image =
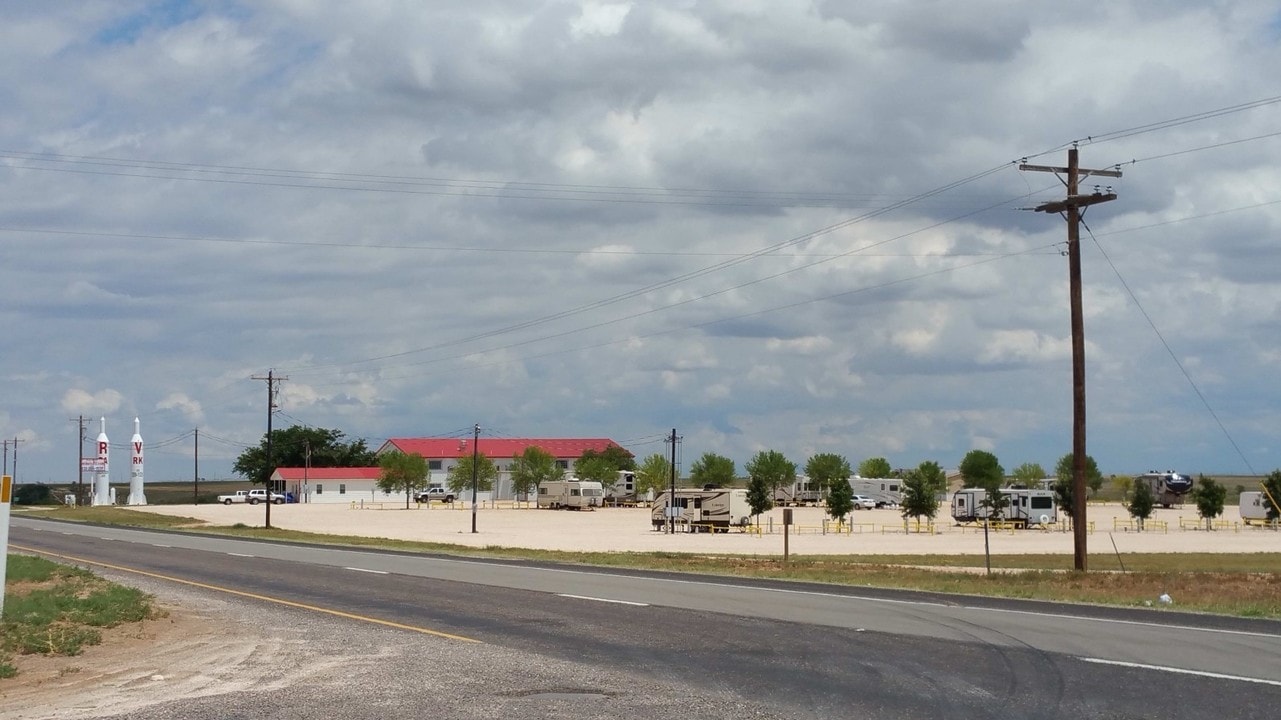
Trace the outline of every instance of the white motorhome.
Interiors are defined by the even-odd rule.
[[[999,491],[1008,498],[1009,504],[1000,513],[1001,520],[1022,527],[1047,525],[1057,522],[1057,506],[1054,493],[1048,490],[1019,488],[1004,488]],[[987,493],[983,488],[963,488],[954,493],[951,505],[952,519],[961,524],[979,522],[992,517],[990,509],[984,505]]]
[[[1239,510],[1242,521],[1248,525],[1261,524],[1268,524],[1268,510],[1271,504],[1265,494],[1260,491],[1249,491],[1240,493]]]
[[[848,480],[854,494],[868,497],[875,501],[877,507],[897,506],[902,504],[903,496],[903,485],[901,480],[896,478],[865,478],[855,475]]]
[[[679,530],[691,532],[727,532],[730,527],[745,527],[750,524],[751,512],[746,490],[718,488],[711,489],[679,488],[675,492],[674,501],[670,489],[659,494],[653,502],[651,515],[654,530],[661,530],[667,527],[669,512]]]
[[[591,509],[602,506],[603,492],[602,483],[595,481],[582,480],[572,477],[562,479],[545,481],[538,485],[537,508],[564,509]]]

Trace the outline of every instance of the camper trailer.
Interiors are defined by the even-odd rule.
[[[896,478],[863,478],[857,475],[848,479],[854,494],[868,497],[875,501],[877,508],[900,506],[903,498],[902,487],[902,481]]]
[[[638,496],[635,472],[627,470],[619,470],[614,484],[604,489],[604,500],[606,504],[615,505],[634,505],[645,498]]]
[[[556,509],[593,509],[602,505],[603,491],[601,482],[582,480],[572,477],[568,477],[558,480],[551,480],[540,483],[538,488],[537,507]]]
[[[1165,508],[1170,508],[1176,506],[1182,506],[1184,497],[1193,487],[1194,479],[1187,475],[1182,475],[1173,471],[1151,471],[1133,478],[1135,486],[1141,483],[1147,484],[1152,494],[1154,503]]]
[[[824,499],[824,495],[818,483],[812,483],[807,476],[798,476],[792,484],[778,487],[773,497],[774,505],[782,507],[797,505],[819,505]]]
[[[1266,494],[1260,491],[1249,491],[1240,493],[1239,510],[1242,521],[1248,525],[1263,525],[1268,523],[1268,510],[1271,505]]]
[[[667,526],[669,507],[676,527],[684,531],[693,532],[704,531],[727,532],[730,527],[744,527],[750,524],[750,509],[746,490],[715,488],[711,489],[677,488],[674,499],[670,490],[658,494],[653,503],[651,515],[653,528],[660,531]]]
[[[1040,489],[1012,488],[1003,488],[1000,492],[1009,499],[1009,504],[1000,512],[1001,520],[1021,527],[1034,526],[1044,526],[1057,522],[1057,508],[1054,492]],[[986,520],[990,517],[990,510],[984,504],[987,492],[981,488],[964,488],[955,492],[952,498],[951,508],[952,516],[958,524],[976,523]]]

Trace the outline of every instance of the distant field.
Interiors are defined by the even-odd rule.
[[[198,504],[214,504],[218,495],[232,493],[237,490],[246,490],[255,486],[247,480],[233,480],[231,481],[203,481],[199,483],[198,494],[193,481],[145,483],[144,490],[148,504],[163,505]],[[68,493],[74,494],[77,488],[73,483],[62,485],[50,485],[55,498],[60,500]],[[113,484],[118,500],[128,498],[129,488],[128,484]],[[84,485],[86,493],[90,492],[90,482]]]

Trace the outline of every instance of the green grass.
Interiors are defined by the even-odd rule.
[[[41,558],[23,555],[8,555],[3,618],[0,619],[0,678],[12,677],[18,673],[13,656],[29,654],[73,656],[80,654],[84,647],[101,643],[100,630],[153,617],[156,611],[149,596],[141,591],[106,581],[86,570],[51,562]]]
[[[1089,573],[1074,573],[1071,554],[993,555],[991,561],[995,574],[973,572],[984,567],[983,555],[883,555],[793,556],[785,566],[778,555],[692,554],[664,552],[571,552],[499,547],[476,548],[447,544],[372,537],[342,536],[250,526],[208,526],[197,520],[110,508],[61,508],[50,512],[53,517],[236,537],[467,556],[532,560],[598,566],[807,581],[853,586],[911,589],[936,592],[1126,606],[1145,606],[1165,592],[1173,596],[1176,609],[1253,617],[1281,618],[1281,553],[1215,554],[1123,554],[1124,574],[1114,553],[1101,551],[1088,556]]]

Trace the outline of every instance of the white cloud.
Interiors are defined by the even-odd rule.
[[[1263,68],[1281,66],[1273,8],[1250,2],[1163,4],[1122,0],[1085,16],[1045,0],[1022,3],[927,3],[630,2],[349,4],[326,7],[290,0],[228,11],[217,3],[149,17],[130,5],[18,4],[0,29],[0,80],[9,105],[28,109],[0,127],[0,210],[5,218],[0,314],[13,350],[0,359],[9,427],[62,438],[68,415],[140,414],[151,438],[175,437],[194,425],[235,443],[261,437],[266,369],[286,375],[281,405],[296,420],[365,437],[445,433],[489,420],[509,434],[644,436],[681,425],[690,458],[712,449],[742,460],[762,446],[801,456],[818,448],[912,465],[928,457],[950,466],[979,444],[1005,458],[1053,462],[1070,430],[1070,368],[1063,220],[1020,210],[1063,195],[1055,177],[1015,170],[1015,159],[1058,166],[1073,139],[1087,168],[1124,163],[1116,202],[1090,208],[1082,246],[1092,453],[1109,472],[1159,465],[1212,473],[1244,468],[1165,347],[1181,360],[1256,468],[1281,465],[1274,434],[1281,313],[1277,139],[1278,104],[1132,135],[1106,133],[1276,95]],[[27,468],[59,473],[65,458],[33,447]],[[978,178],[925,198],[917,195],[960,178]],[[159,454],[148,475],[165,473]]]
[[[104,389],[93,393],[78,388],[74,388],[66,391],[63,395],[61,403],[62,410],[67,413],[75,413],[96,416],[114,413],[122,405],[123,397],[121,393],[113,389]]]

